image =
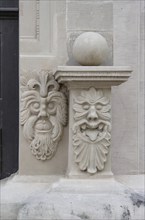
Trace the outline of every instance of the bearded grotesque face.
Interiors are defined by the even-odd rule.
[[[75,113],[74,116],[75,123],[73,129],[73,143],[75,158],[76,163],[78,163],[80,170],[86,171],[89,173],[93,174],[104,169],[104,165],[107,159],[107,155],[109,151],[110,142],[111,134],[110,136],[111,128],[111,122],[110,124],[111,116],[110,111],[111,107],[110,102],[108,98],[103,95],[103,90],[97,90],[93,87],[88,90],[82,91],[80,96],[75,99],[73,107]]]
[[[62,137],[63,128],[66,124],[67,113],[66,110],[67,106],[66,105],[66,98],[63,93],[59,91],[59,85],[54,79],[51,73],[43,71],[38,74],[33,74],[33,76],[27,76],[21,78],[21,88],[22,92],[21,99],[21,124],[23,127],[23,134],[26,139],[30,144],[30,148],[32,153],[37,159],[42,160],[51,159],[54,155],[56,151],[58,143]]]

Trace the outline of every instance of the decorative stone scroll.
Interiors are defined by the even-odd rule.
[[[54,155],[56,151],[58,143],[62,137],[63,128],[66,124],[67,120],[67,103],[65,95],[60,91],[60,87],[58,83],[54,79],[50,71],[41,71],[39,74],[35,73],[27,75],[21,77],[21,118],[20,122],[23,127],[23,134],[26,139],[30,144],[30,148],[33,155],[39,160],[44,160],[51,159]]]
[[[103,95],[103,90],[100,89],[98,90],[92,87],[88,90],[82,90],[81,95],[74,99],[73,109],[75,113],[74,118],[75,122],[73,128],[73,144],[75,156],[75,162],[78,163],[80,170],[85,171],[91,174],[93,174],[104,169],[104,165],[107,159],[107,155],[109,151],[110,142],[111,136],[111,116],[110,111],[111,107],[109,98]]]

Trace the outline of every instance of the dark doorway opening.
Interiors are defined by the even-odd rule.
[[[0,0],[0,179],[7,177],[14,173],[18,170],[18,148],[19,126],[19,0]]]

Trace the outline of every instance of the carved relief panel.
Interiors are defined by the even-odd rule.
[[[110,101],[108,97],[104,95],[104,91],[100,89],[98,90],[92,87],[88,90],[82,90],[80,95],[74,98],[74,102],[73,106],[74,114],[73,138],[73,148],[75,156],[75,161],[78,165],[81,170],[93,174],[104,169],[105,162],[107,161],[107,155],[109,151],[111,135],[111,114],[110,112],[111,108]]]
[[[55,52],[54,43],[55,36],[54,29],[53,24],[54,26],[55,8],[55,2],[51,1],[47,1],[33,0],[30,1],[20,0],[20,49],[21,55],[29,56],[29,55],[33,56],[38,55],[52,56]]]
[[[60,90],[59,84],[55,81],[52,75],[49,71],[42,71],[38,74],[32,74],[26,75],[21,77],[21,118],[20,122],[23,127],[23,134],[25,138],[29,143],[32,154],[39,160],[51,159],[54,155],[57,149],[57,145],[61,138],[63,130],[63,128],[66,124],[67,118],[67,109],[66,98],[64,94]]]

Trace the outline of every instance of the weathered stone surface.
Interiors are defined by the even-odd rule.
[[[29,200],[27,204],[23,206],[18,215],[18,220],[22,220],[29,219],[27,220],[38,219],[55,219],[62,220],[66,219],[68,220],[77,219],[75,220],[82,219],[95,220],[106,219],[128,220],[130,219],[134,220],[138,219],[143,220],[144,218],[144,207],[145,209],[144,195],[137,193],[122,185],[112,179],[84,180],[71,179],[71,180],[62,179],[62,180],[53,186],[50,192],[46,191],[38,196],[34,196],[33,199]]]
[[[15,175],[0,181],[0,219],[3,220],[16,220],[17,218],[18,212],[21,207],[27,203],[28,198],[29,198],[34,195],[38,194],[45,190],[49,188],[53,182],[57,181],[60,177],[58,176],[41,176],[43,175],[37,176],[30,176],[28,175],[26,176]]]
[[[0,191],[1,195],[0,204],[1,210],[0,215],[0,219],[4,220],[8,219],[9,220],[17,220],[18,213],[23,206],[33,201],[34,197],[38,197],[40,196],[42,200],[43,195],[47,196],[43,193],[47,191],[47,195],[53,183],[54,183],[55,189],[58,185],[58,181],[63,177],[57,176],[27,176],[16,175],[0,181]],[[102,193],[107,192],[106,188],[107,189],[111,190],[110,193],[116,192],[116,194],[119,194],[119,190],[117,193],[117,189],[114,184],[112,190],[110,184],[107,179],[102,181],[101,182],[99,178],[95,179],[92,176],[91,180],[84,179],[79,181],[79,182],[73,179],[69,180],[70,181],[65,180],[61,181],[61,190],[59,186],[59,195],[61,195],[61,192],[64,191],[67,193],[71,193],[70,188],[71,190],[73,186],[73,197],[75,198],[76,194],[81,187],[80,191],[82,195],[85,195],[85,192],[89,192],[89,194],[93,194],[99,196],[99,192]],[[131,201],[136,212],[142,209],[143,201],[142,192],[144,192],[144,175],[128,175],[124,176],[115,176],[118,182],[120,182],[128,188],[132,189],[132,196],[130,193]],[[77,219],[77,217],[70,214],[68,215],[68,219],[71,218]],[[112,195],[114,196],[114,194],[109,194],[108,198]],[[54,204],[57,205],[57,200]],[[124,209],[119,209],[122,210],[122,214]],[[77,183],[79,183],[79,189]],[[91,202],[89,205],[92,206]],[[36,199],[35,202],[39,200]],[[81,207],[80,204],[80,202],[79,207]],[[139,208],[136,206],[140,206]],[[84,212],[87,210],[83,210]],[[138,192],[136,193],[133,192]],[[28,218],[24,219],[25,220]]]

